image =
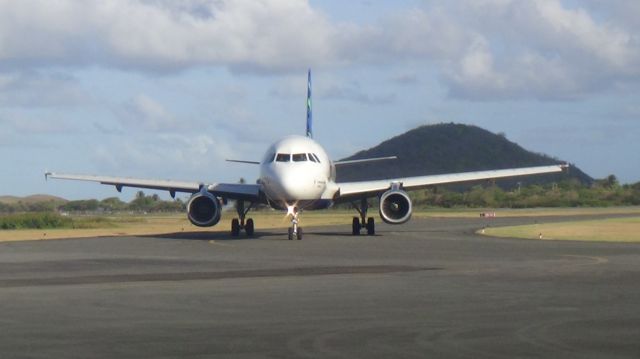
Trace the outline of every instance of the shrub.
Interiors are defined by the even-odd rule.
[[[55,213],[46,213],[31,213],[13,214],[2,216],[0,216],[0,229],[6,230],[15,229],[40,229],[63,228],[67,228],[72,227],[73,223],[72,219],[61,216]]]

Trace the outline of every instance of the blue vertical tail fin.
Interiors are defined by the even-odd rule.
[[[306,136],[310,138],[314,137],[313,136],[312,131],[312,105],[311,94],[312,96],[311,87],[311,71],[309,68],[308,73],[308,82],[307,101],[306,108],[307,106],[306,129]]]

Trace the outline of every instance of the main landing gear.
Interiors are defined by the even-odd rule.
[[[302,240],[303,236],[302,228],[298,226],[299,221],[298,220],[299,212],[297,207],[293,207],[288,210],[289,213],[292,217],[291,222],[292,226],[288,228],[288,240],[293,240],[295,236],[298,240]]]
[[[352,235],[360,235],[361,229],[365,227],[367,231],[367,235],[375,235],[375,222],[373,217],[367,217],[368,203],[366,199],[361,199],[359,206],[355,203],[352,204],[355,209],[359,213],[360,217],[353,217],[352,224]]]
[[[235,237],[239,236],[241,230],[244,229],[248,237],[254,235],[254,221],[250,218],[245,220],[247,214],[252,207],[254,203],[252,201],[246,209],[243,201],[238,200],[236,203],[236,209],[239,219],[237,218],[232,219],[231,224],[231,236]]]

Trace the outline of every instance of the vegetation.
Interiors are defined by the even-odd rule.
[[[27,201],[5,202],[0,201],[0,213],[7,213],[30,212],[50,212],[56,210],[60,206],[62,202],[46,201],[40,201],[36,202],[32,201]]]
[[[167,212],[182,212],[185,208],[185,204],[182,200],[178,199],[170,201],[164,201],[156,194],[148,196],[143,191],[139,191],[131,202],[127,203],[122,201],[116,197],[107,198],[100,201],[95,199],[69,201],[44,199],[40,201],[13,199],[10,201],[0,201],[0,213],[10,214],[14,213],[37,212],[48,212],[89,213],[107,213],[130,212],[150,213]]]
[[[173,212],[185,210],[186,204],[182,202],[179,198],[173,201],[162,201],[157,194],[150,196],[146,196],[143,191],[138,191],[134,200],[131,201],[128,205],[129,210],[141,212]]]
[[[461,192],[448,189],[445,187],[416,192],[413,197],[415,206],[424,208],[433,206],[449,208],[455,207],[494,208],[523,208],[546,207],[600,207],[640,205],[640,182],[632,185],[619,185],[615,176],[611,175],[602,180],[595,180],[592,185],[585,185],[574,179],[570,179],[544,185],[531,185],[510,190],[505,190],[496,185],[483,186],[477,185]]]
[[[72,227],[72,222],[70,218],[66,218],[55,213],[23,213],[21,214],[15,214],[3,216],[0,216],[0,229],[6,230],[17,229],[34,229],[57,228]]]
[[[594,180],[591,185],[585,185],[574,179],[569,179],[544,185],[535,184],[508,189],[504,189],[494,184],[475,185],[471,187],[439,186],[424,190],[409,192],[415,208],[419,209],[442,208],[508,208],[515,209],[534,208],[599,207],[632,206],[640,205],[640,182],[629,185],[620,185],[613,174],[602,180]],[[378,208],[377,200],[373,199],[369,203],[371,207]],[[350,208],[352,204],[345,204],[336,207],[341,209]]]
[[[601,241],[632,242],[640,242],[640,217],[632,217],[628,218],[614,218],[598,220],[562,222],[556,223],[549,223],[504,227],[486,228],[482,234],[493,236],[515,238],[535,239],[558,240],[578,240]]]
[[[163,201],[156,194],[149,196],[145,195],[143,191],[139,191],[131,202],[127,203],[116,197],[107,198],[100,201],[95,199],[70,201],[59,199],[54,200],[42,195],[40,201],[32,198],[23,199],[12,197],[4,201],[0,201],[0,230],[29,229],[77,229],[110,228],[116,225],[112,218],[96,215],[100,214],[123,213],[172,213],[185,211],[185,203],[179,199],[172,201]],[[75,216],[68,216],[69,212]]]
[[[58,228],[79,229],[102,228],[114,226],[109,218],[101,217],[75,217],[63,216],[57,213],[47,212],[37,212],[35,213],[27,213],[13,214],[0,216],[0,230],[31,229],[51,229]]]

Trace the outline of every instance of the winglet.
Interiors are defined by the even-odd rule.
[[[311,87],[311,71],[309,68],[308,73],[308,84],[307,99],[306,103],[307,113],[306,121],[307,119],[306,126],[306,136],[310,138],[314,137],[313,136],[312,131],[312,105],[311,94],[312,96]]]

